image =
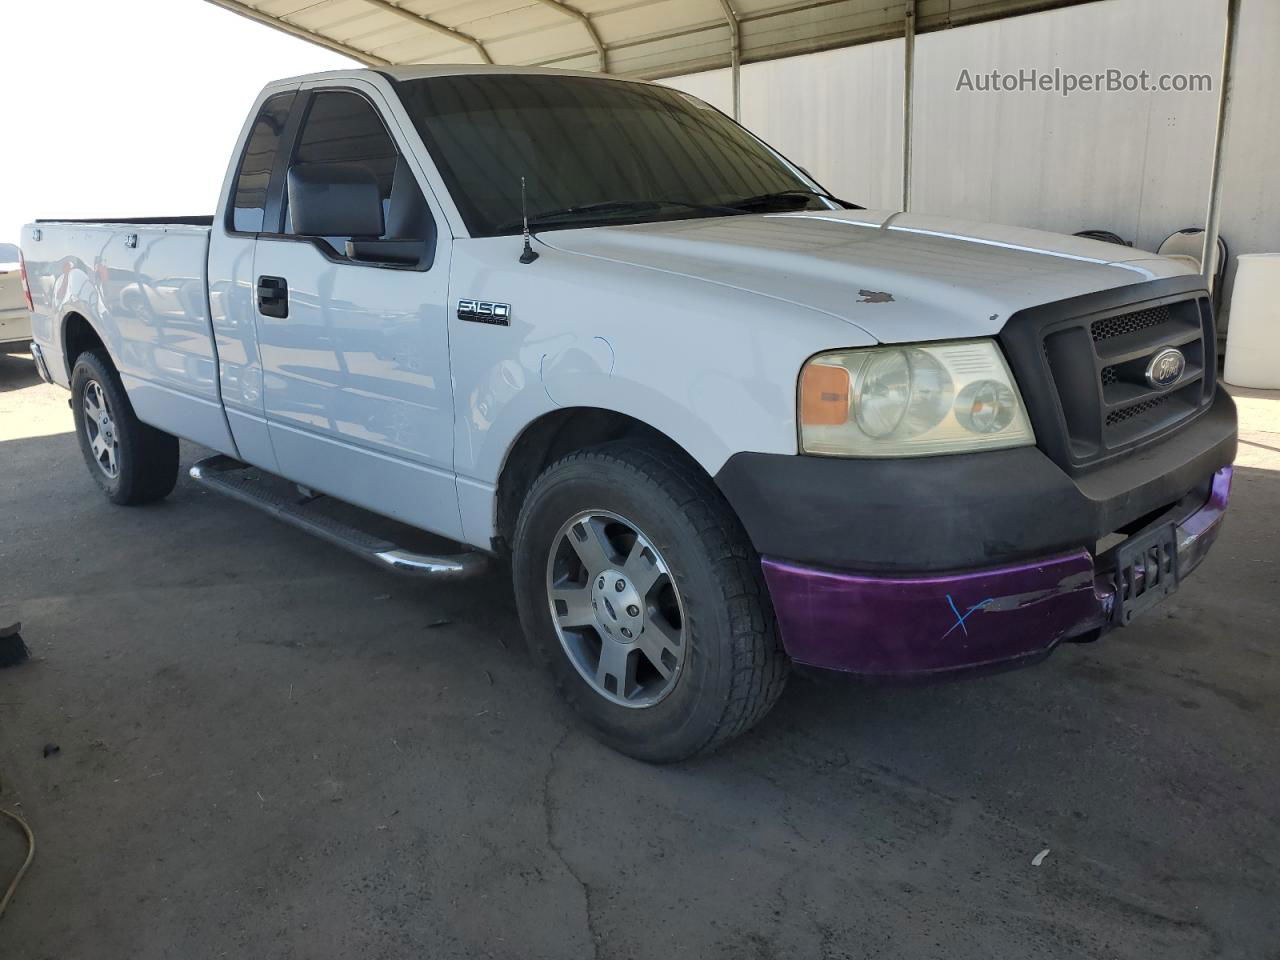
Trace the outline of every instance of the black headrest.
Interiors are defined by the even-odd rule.
[[[382,201],[376,177],[365,165],[353,163],[300,163],[291,166],[288,173],[287,186],[290,213],[294,232],[306,236],[335,237],[380,237],[384,230]]]

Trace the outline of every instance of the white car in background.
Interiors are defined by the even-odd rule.
[[[29,306],[26,300],[21,279],[19,249],[15,244],[0,244],[0,347],[16,343],[24,343],[31,340],[31,327]]]

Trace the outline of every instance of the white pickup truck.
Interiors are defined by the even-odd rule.
[[[1176,588],[1213,542],[1226,506],[1236,441],[1235,407],[1216,383],[1214,320],[1201,278],[1158,256],[1081,239],[856,206],[830,196],[804,171],[704,102],[661,86],[557,71],[434,66],[331,73],[270,84],[249,113],[214,217],[105,223],[35,222],[22,235],[33,309],[34,352],[43,375],[68,388],[88,471],[113,503],[140,504],[166,496],[176,482],[179,437],[218,452],[190,469],[195,479],[399,572],[440,580],[472,575],[491,557],[510,555],[519,611],[531,649],[567,700],[607,744],[646,760],[671,761],[711,750],[759,721],[779,695],[792,664],[879,678],[936,676],[1028,662],[1127,622]],[[422,549],[423,530],[457,543],[451,551]]]

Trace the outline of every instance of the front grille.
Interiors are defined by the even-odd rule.
[[[1166,306],[1159,307],[1127,313],[1094,321],[1090,326],[1092,340],[1096,343],[1164,324],[1170,321],[1170,309]]]
[[[1143,285],[1146,300],[1124,303],[1124,287],[1015,314],[1000,335],[1027,404],[1040,447],[1070,473],[1085,470],[1150,439],[1160,436],[1196,415],[1212,401],[1216,368],[1212,314],[1206,294],[1195,289],[1196,280],[1180,278]],[[1153,356],[1166,347],[1177,347],[1187,362],[1182,378],[1168,388],[1153,387],[1145,374]]]
[[[1106,415],[1105,423],[1108,428],[1125,422],[1133,418],[1160,407],[1169,399],[1169,395],[1163,395],[1139,402],[1139,403],[1113,410]]]

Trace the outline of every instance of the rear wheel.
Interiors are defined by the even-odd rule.
[[[98,351],[89,351],[80,355],[71,374],[72,408],[80,446],[91,475],[112,502],[124,505],[138,505],[162,499],[175,487],[178,469],[178,440],[172,436],[140,422],[136,417],[116,371],[108,359]]]
[[[783,689],[788,670],[757,556],[735,515],[705,474],[663,448],[618,443],[571,455],[551,466],[537,480],[521,511],[514,541],[513,572],[521,618],[533,655],[550,673],[561,695],[605,743],[629,755],[655,762],[675,761],[712,750],[748,729],[766,714]]]

